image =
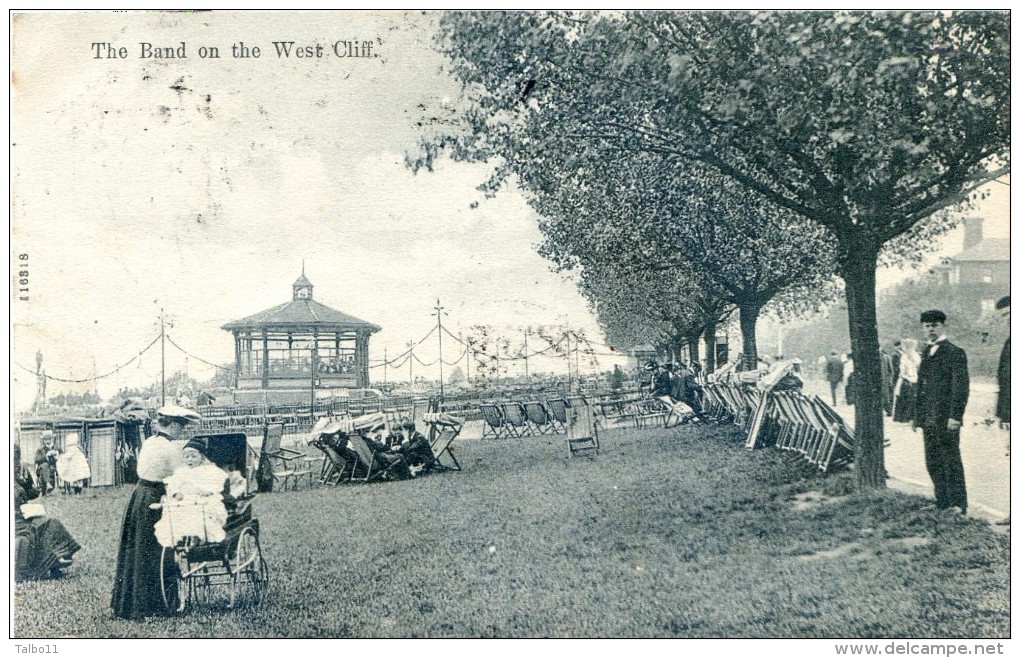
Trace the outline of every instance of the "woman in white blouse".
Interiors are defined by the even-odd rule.
[[[202,418],[195,412],[182,407],[168,406],[158,410],[154,434],[143,443],[137,462],[138,482],[129,502],[124,518],[111,606],[116,617],[138,620],[147,616],[166,614],[161,585],[160,571],[162,548],[156,537],[154,528],[162,513],[157,509],[151,509],[151,505],[159,502],[165,492],[164,479],[170,476],[182,462],[182,446],[173,442],[182,436],[187,425]]]

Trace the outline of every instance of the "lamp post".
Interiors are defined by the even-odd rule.
[[[166,406],[166,393],[165,370],[165,322],[164,309],[160,308],[160,327],[161,331],[160,335],[161,347],[161,406]]]

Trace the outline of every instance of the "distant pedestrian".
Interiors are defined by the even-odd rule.
[[[997,376],[998,382],[998,393],[996,407],[996,416],[999,420],[1001,426],[1006,429],[1006,457],[1010,456],[1010,337],[1007,335],[1000,357]],[[996,302],[996,309],[1004,320],[1008,332],[1010,319],[1010,296],[1006,295]],[[1010,525],[1010,516],[998,522],[997,525]]]
[[[37,482],[40,495],[45,495],[53,490],[56,484],[56,464],[60,453],[56,448],[54,442],[54,436],[52,431],[47,430],[42,433],[42,444],[36,451],[34,461]]]
[[[844,389],[844,395],[847,405],[854,405],[856,402],[856,391],[855,382],[856,384],[854,357],[853,352],[846,354],[846,359],[844,363],[845,380]]]
[[[898,378],[894,390],[893,422],[909,423],[913,421],[916,405],[916,392],[918,377],[918,368],[920,364],[920,355],[917,349],[917,339],[905,338],[900,341],[898,368]]]
[[[936,504],[939,509],[956,509],[964,515],[967,510],[967,497],[964,472],[960,450],[960,429],[969,394],[969,376],[965,351],[948,341],[945,334],[946,314],[939,310],[929,310],[921,314],[920,320],[927,340],[918,371],[918,384],[914,428],[920,426],[923,430],[926,466],[934,485]]]
[[[895,369],[895,360],[894,355],[897,349],[892,345],[886,345],[881,347],[880,351],[881,371],[881,389],[883,410],[887,416],[891,416],[894,398],[894,389],[898,372]]]
[[[1000,355],[997,377],[998,381],[998,392],[996,408],[996,416],[1002,425],[1009,429],[1010,419],[1010,338],[1008,335]],[[1010,296],[1005,296],[997,302],[996,309],[1004,320],[1008,332],[1010,319]]]
[[[833,406],[837,406],[837,390],[840,383],[842,382],[844,374],[844,367],[837,350],[832,350],[830,355],[826,361],[825,367],[826,379],[829,382]]]

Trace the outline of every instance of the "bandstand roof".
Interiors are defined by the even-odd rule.
[[[377,333],[382,327],[328,307],[312,299],[301,299],[287,302],[241,319],[224,324],[221,328],[230,331],[261,330],[265,329],[284,330],[321,329],[345,331],[364,330]]]

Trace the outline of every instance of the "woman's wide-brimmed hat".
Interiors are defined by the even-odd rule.
[[[186,424],[190,422],[197,422],[201,420],[201,416],[196,412],[190,409],[184,407],[173,405],[167,405],[157,410],[157,418],[180,421]]]

